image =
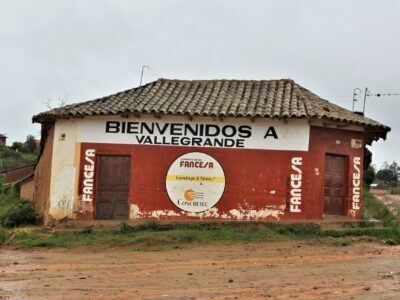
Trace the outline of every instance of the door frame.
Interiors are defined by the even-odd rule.
[[[131,154],[123,153],[122,154],[116,153],[109,153],[99,152],[101,153],[96,153],[95,172],[95,183],[93,207],[93,214],[94,220],[106,220],[104,219],[98,219],[97,216],[97,194],[99,181],[100,163],[100,157],[103,156],[125,156],[130,158],[130,162],[129,171],[130,175],[129,184],[129,189],[127,202],[128,204],[127,213],[127,217],[126,221],[130,219],[130,201],[132,185],[132,163],[133,159]],[[117,220],[113,218],[109,220]]]
[[[349,175],[349,155],[345,154],[340,154],[336,153],[326,152],[324,156],[324,173],[323,190],[322,207],[322,211],[323,215],[337,215],[339,216],[343,215],[343,216],[347,215],[348,207],[349,203],[348,198],[349,181],[348,183]],[[325,210],[325,183],[326,161],[326,157],[329,156],[340,157],[344,158],[343,182],[343,187],[342,208],[342,213],[340,214],[326,213]]]

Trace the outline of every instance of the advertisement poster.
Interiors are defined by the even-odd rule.
[[[166,180],[166,187],[169,197],[174,204],[183,211],[196,213],[206,211],[213,207],[220,200],[225,188],[225,177],[224,172],[220,164],[212,157],[206,154],[198,152],[192,152],[183,155],[176,159],[169,168]]]

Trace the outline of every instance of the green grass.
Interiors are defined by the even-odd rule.
[[[362,214],[363,218],[367,220],[372,218],[384,221],[383,222],[385,227],[391,227],[396,225],[396,218],[385,205],[380,202],[369,192],[368,188],[364,187],[363,192]]]
[[[120,246],[135,246],[156,247],[176,245],[195,244],[205,244],[211,242],[235,242],[260,241],[268,239],[268,231],[238,232],[231,228],[218,228],[211,230],[189,229],[180,228],[166,231],[157,231],[152,229],[144,230],[138,230],[122,233],[118,230],[96,231],[87,231],[68,234],[43,234],[36,232],[30,233],[22,231],[17,234],[16,239],[16,246],[25,247],[65,247],[88,246],[104,245],[106,244]]]
[[[347,238],[365,236],[390,244],[400,244],[400,232],[399,228],[389,227],[381,229],[369,228],[354,228],[338,230],[323,230],[310,225],[275,225],[263,228],[253,228],[251,231],[246,228],[219,227],[199,229],[197,224],[192,229],[190,225],[185,228],[178,228],[165,231],[159,231],[152,229],[148,229],[142,230],[132,229],[128,232],[121,233],[119,229],[103,231],[87,230],[80,232],[65,234],[43,234],[39,232],[29,232],[21,231],[17,233],[13,245],[17,247],[27,248],[36,247],[54,247],[101,246],[106,245],[131,247],[132,251],[164,251],[189,247],[195,245],[202,245],[224,243],[247,243],[252,242],[275,241],[332,237],[338,240],[333,244],[336,246],[344,246],[348,245]]]

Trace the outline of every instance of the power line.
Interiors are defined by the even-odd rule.
[[[374,97],[391,96],[400,96],[400,93],[378,93],[372,94],[368,89],[368,87],[366,87],[364,93],[363,113],[363,115],[365,114],[366,98],[369,97]],[[354,102],[358,101],[356,98],[357,95],[361,94],[361,92],[362,92],[360,88],[355,88],[353,91],[353,107],[352,111],[354,111]],[[359,93],[359,94],[357,93],[358,91]]]
[[[383,93],[379,93],[375,94],[367,94],[367,97],[372,96],[380,97],[383,96],[399,96],[400,94],[400,93],[389,93],[381,94]]]

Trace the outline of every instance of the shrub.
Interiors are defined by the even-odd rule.
[[[334,247],[335,246],[340,247],[344,247],[349,245],[353,243],[352,242],[351,240],[343,239],[338,239],[333,242]]]
[[[146,230],[150,230],[155,231],[160,230],[160,227],[158,223],[154,220],[150,220],[143,223],[139,224],[138,229],[140,231]]]
[[[121,222],[117,230],[116,231],[117,233],[122,234],[126,234],[130,233],[134,231],[134,228],[128,225],[127,223],[123,222]]]
[[[395,186],[397,187],[391,187],[390,189],[390,193],[393,194],[400,194],[400,186]]]
[[[16,185],[12,183],[7,183],[1,182],[1,181],[5,179],[0,180],[0,195],[1,194],[3,194],[8,197],[14,197],[14,196],[16,193]]]
[[[93,233],[93,228],[89,227],[87,227],[82,230],[77,233],[83,235],[88,235]]]
[[[376,174],[375,170],[373,166],[369,166],[365,172],[364,173],[363,177],[364,183],[368,186],[375,181],[376,175]]]
[[[0,225],[7,227],[13,227],[30,224],[35,224],[39,221],[39,217],[34,208],[32,202],[25,200],[18,199],[14,204],[10,205],[1,213],[0,218]]]

